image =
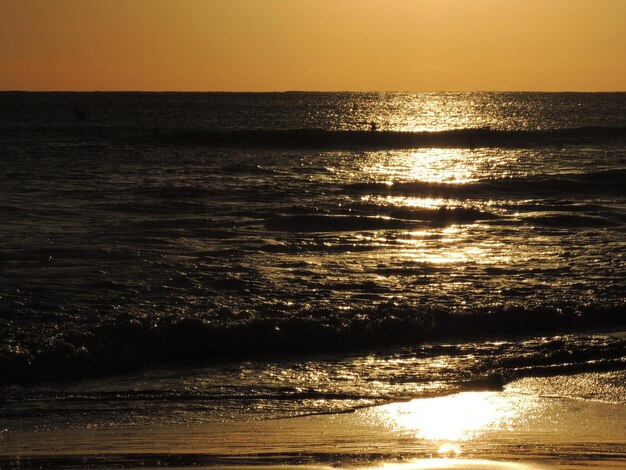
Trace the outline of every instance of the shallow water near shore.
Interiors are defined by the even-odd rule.
[[[296,468],[573,468],[621,468],[626,462],[626,435],[624,431],[624,402],[584,398],[579,394],[606,389],[607,385],[624,383],[624,374],[606,373],[557,377],[553,380],[524,379],[512,382],[503,392],[466,392],[440,397],[416,399],[360,409],[352,413],[316,415],[285,419],[214,419],[198,423],[189,418],[174,425],[167,414],[148,426],[143,422],[135,425],[93,424],[86,428],[61,428],[24,432],[4,432],[0,441],[0,461],[12,468],[30,468],[42,465],[47,468],[170,467],[242,468],[292,465]],[[551,383],[551,393],[546,393],[546,383]]]

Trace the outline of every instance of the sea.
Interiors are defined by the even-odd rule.
[[[156,423],[201,423],[208,420],[261,420],[353,411],[375,405],[474,390],[499,390],[515,379],[608,373],[610,386],[570,391],[578,399],[626,402],[626,93],[60,93],[1,92],[0,97],[0,433]]]

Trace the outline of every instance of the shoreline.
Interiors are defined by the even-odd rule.
[[[15,468],[191,468],[272,468],[325,469],[335,467],[392,469],[396,470],[428,468],[562,468],[626,468],[626,411],[623,403],[549,395],[552,379],[544,379],[515,382],[500,392],[464,392],[438,398],[422,398],[359,409],[351,413],[330,414],[263,420],[221,420],[173,425],[166,422],[148,426],[104,426],[24,432],[3,430],[0,434],[0,467]],[[589,374],[581,374],[566,378],[570,388],[589,380]],[[536,388],[546,386],[542,392]]]

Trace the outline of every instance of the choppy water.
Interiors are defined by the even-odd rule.
[[[622,371],[625,365],[626,219],[626,94],[265,94],[1,93],[0,98],[0,341],[3,416],[31,416],[39,424],[42,413],[59,413],[69,419],[98,409],[113,420],[149,420],[157,402],[201,421],[203,414],[279,416],[344,410],[385,401],[477,388],[498,388],[512,378],[582,371]],[[90,382],[41,385],[38,380],[104,377]],[[86,121],[75,120],[74,106],[88,114]],[[111,374],[139,370],[144,372],[120,377]],[[376,121],[379,131],[367,130]]]

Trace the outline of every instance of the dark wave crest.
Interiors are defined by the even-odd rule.
[[[13,341],[0,347],[0,382],[12,382],[97,376],[182,360],[200,361],[261,354],[351,351],[391,345],[416,345],[422,342],[444,338],[502,337],[593,328],[622,327],[626,324],[626,305],[600,306],[548,305],[541,306],[484,308],[465,313],[390,304],[367,309],[348,315],[328,310],[309,311],[264,313],[250,320],[223,323],[195,318],[181,318],[153,320],[130,319],[104,322],[98,325],[71,330],[46,339]],[[567,353],[557,365],[571,362],[572,356]],[[508,364],[506,370],[513,370],[528,364]],[[625,365],[623,361],[612,363],[612,367]],[[607,365],[599,362],[598,367]]]
[[[265,224],[268,229],[292,232],[329,232],[377,230],[408,230],[425,224],[432,225],[441,225],[470,223],[480,220],[489,220],[499,218],[496,214],[483,211],[474,208],[452,207],[443,206],[436,209],[400,209],[387,211],[377,216],[320,215],[314,214],[272,216],[266,220]]]
[[[395,131],[337,131],[321,129],[259,130],[174,132],[152,136],[154,141],[164,143],[178,143],[230,147],[251,147],[335,149],[347,148],[366,149],[392,149],[432,147],[447,148],[501,147],[520,148],[552,145],[606,144],[611,142],[622,143],[626,142],[626,127],[581,127],[575,128],[540,130],[504,130],[485,128],[454,129],[442,131],[407,132]]]
[[[346,185],[346,190],[351,193],[378,194],[390,194],[406,196],[421,196],[463,199],[474,198],[510,198],[551,197],[555,196],[562,197],[585,194],[621,195],[626,194],[626,170],[612,170],[606,171],[552,175],[535,175],[515,177],[488,179],[464,184],[416,181],[385,183],[376,182],[356,183]]]

